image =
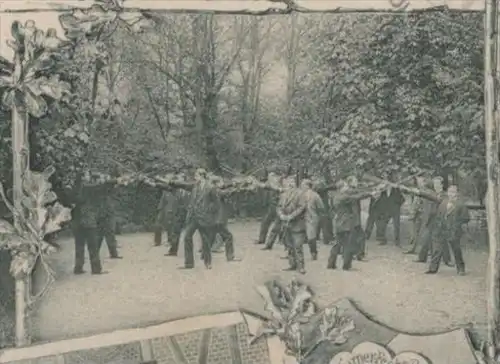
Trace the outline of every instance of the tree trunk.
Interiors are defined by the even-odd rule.
[[[485,78],[485,125],[486,147],[486,159],[488,175],[488,188],[486,206],[487,212],[489,245],[490,245],[487,277],[488,291],[487,307],[488,323],[488,340],[497,353],[499,349],[500,307],[500,247],[499,243],[500,233],[499,196],[500,190],[499,171],[499,124],[500,118],[498,106],[498,66],[498,59],[499,44],[496,32],[498,25],[498,8],[497,1],[486,1],[485,26],[485,52],[484,56],[485,62],[484,66]],[[489,353],[491,357],[494,353]]]
[[[94,75],[93,74],[92,91],[91,97],[92,107],[92,111],[95,112],[96,101],[98,92],[99,80],[99,75],[101,70],[101,66],[99,62],[97,62],[95,66]]]
[[[27,115],[25,111],[18,109],[17,105],[12,106],[12,136],[13,158],[13,200],[15,208],[19,213],[23,212],[22,200],[24,195],[22,182],[25,171],[29,168],[28,163],[28,159],[29,155],[27,141]],[[28,286],[28,277],[20,279],[16,279],[15,288],[16,324],[16,347],[22,347],[30,344],[30,340],[28,330],[27,296],[29,291]],[[19,217],[14,215],[14,223],[17,229],[20,229]]]
[[[298,20],[297,18],[297,14],[290,14],[290,37],[287,49],[287,73],[288,71],[287,80],[287,121],[290,125],[292,117],[292,112],[293,98],[295,90],[296,74],[298,41],[299,39],[297,32],[298,32],[297,25]]]
[[[218,116],[217,103],[217,95],[210,95],[204,99],[205,103],[204,107],[206,111],[203,115],[203,129],[205,145],[205,155],[208,168],[212,171],[217,174],[221,173],[221,169],[220,162],[218,158],[217,153],[215,142],[216,121]]]

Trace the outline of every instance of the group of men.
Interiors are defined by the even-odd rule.
[[[115,186],[119,178],[113,178],[105,182],[97,181],[92,180],[92,176],[89,174],[79,176],[74,188],[60,193],[59,198],[66,206],[72,206],[72,229],[75,241],[75,257],[74,274],[79,275],[84,273],[85,248],[87,248],[90,262],[91,273],[95,275],[108,273],[102,269],[100,254],[103,240],[105,240],[108,248],[110,259],[122,259],[118,252],[118,248],[115,233],[115,218],[113,210],[113,195]]]
[[[457,185],[451,185],[445,193],[441,177],[433,180],[433,190],[426,186],[422,178],[417,178],[414,188],[381,180],[361,187],[357,178],[351,177],[329,184],[320,180],[303,179],[297,187],[295,177],[270,173],[266,182],[257,185],[269,192],[269,209],[261,224],[261,229],[257,243],[264,245],[264,250],[270,250],[278,238],[284,242],[290,266],[286,269],[306,274],[303,247],[308,244],[313,261],[318,258],[317,241],[322,234],[324,243],[331,245],[327,268],[336,270],[338,257],[342,255],[342,270],[350,270],[354,260],[364,260],[366,253],[366,241],[376,225],[376,238],[380,244],[386,244],[385,231],[391,218],[395,228],[395,244],[400,246],[399,225],[402,205],[405,200],[402,193],[412,196],[412,234],[407,254],[417,253],[417,246],[421,244],[417,261],[426,262],[430,253],[431,261],[427,273],[432,274],[438,271],[441,260],[451,266],[450,247],[453,254],[459,275],[465,274],[465,265],[460,247],[463,226],[469,221],[468,209],[458,197]],[[224,248],[227,262],[235,261],[233,236],[228,227],[226,199],[239,189],[231,189],[232,183],[226,183],[219,177],[200,169],[195,172],[195,182],[187,182],[185,174],[178,174],[171,180],[146,179],[142,181],[163,190],[158,213],[154,242],[156,246],[161,245],[162,230],[167,230],[169,245],[167,256],[177,256],[182,232],[184,230],[184,267],[191,270],[195,265],[193,239],[195,232],[199,232],[202,242],[200,253],[206,269],[212,269],[212,252]],[[83,274],[84,250],[87,245],[92,274],[104,274],[99,257],[102,241],[106,239],[111,259],[120,259],[117,249],[113,214],[110,205],[114,188],[119,179],[114,178],[104,183],[80,183],[71,192],[73,211],[73,228],[75,239],[75,274]],[[367,224],[363,229],[361,218],[361,200],[371,198]]]
[[[184,174],[177,175],[176,179],[168,182],[147,181],[150,185],[163,189],[164,191],[158,207],[158,214],[154,241],[156,246],[160,246],[162,241],[161,237],[162,231],[166,229],[170,247],[167,256],[177,256],[182,231],[184,230],[184,269],[194,269],[194,259],[193,240],[194,234],[198,231],[202,239],[201,256],[207,269],[212,269],[212,250],[217,251],[221,248],[221,244],[216,244],[218,235],[224,246],[227,262],[235,261],[233,235],[228,229],[228,216],[226,206],[226,198],[233,192],[226,190],[222,178],[214,175],[209,175],[205,169],[198,169],[195,174],[195,183],[188,183]]]
[[[313,260],[317,260],[317,241],[322,231],[324,244],[332,244],[326,268],[335,269],[337,265],[337,256],[342,253],[344,270],[350,270],[354,259],[363,260],[366,254],[366,240],[370,238],[374,226],[376,226],[376,237],[380,245],[387,245],[386,230],[389,220],[393,221],[395,233],[395,246],[401,246],[400,229],[401,207],[405,200],[403,193],[408,194],[412,197],[411,212],[412,234],[407,254],[415,254],[420,244],[417,262],[426,263],[430,253],[431,259],[427,274],[437,274],[441,260],[451,267],[450,247],[453,254],[458,274],[465,275],[465,265],[460,245],[464,225],[469,221],[468,209],[459,197],[456,185],[450,185],[446,193],[443,190],[443,179],[439,177],[433,179],[433,190],[426,185],[421,177],[416,178],[416,187],[410,187],[383,182],[371,188],[360,188],[356,178],[350,178],[329,186],[319,181],[304,180],[298,189],[291,180],[281,176],[277,183],[283,186],[282,190],[274,189],[267,215],[263,219],[257,244],[265,245],[263,250],[271,250],[278,237],[283,240],[289,253],[290,269],[305,273],[302,244],[308,243]],[[361,214],[361,200],[370,198],[369,216],[364,230],[362,227]],[[335,226],[335,235],[333,233],[332,222]]]

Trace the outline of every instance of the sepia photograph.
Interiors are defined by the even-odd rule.
[[[0,5],[0,363],[38,364],[500,364],[500,0],[31,0],[4,0]]]

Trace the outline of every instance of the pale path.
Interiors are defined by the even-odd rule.
[[[183,245],[180,246],[180,257],[165,257],[166,247],[152,247],[152,234],[136,234],[117,236],[124,260],[104,259],[103,266],[111,273],[101,276],[73,276],[72,271],[74,249],[72,240],[65,242],[63,251],[54,258],[59,277],[53,287],[41,301],[34,316],[34,334],[38,340],[49,341],[126,328],[138,327],[193,315],[220,312],[241,308],[262,312],[262,302],[253,287],[272,277],[290,278],[295,274],[281,271],[288,263],[279,257],[284,255],[282,246],[277,244],[273,251],[263,251],[252,243],[259,230],[256,222],[238,223],[229,226],[234,235],[237,256],[242,258],[241,262],[227,263],[223,254],[215,254],[212,271],[206,270],[198,256],[194,270],[179,270],[183,263]],[[391,244],[381,247],[369,241],[367,262],[355,262],[353,271],[325,270],[329,247],[319,244],[319,261],[312,261],[305,245],[307,274],[302,279],[312,285],[317,294],[319,305],[326,305],[344,297],[352,298],[360,307],[380,321],[397,329],[412,332],[425,330],[440,331],[462,324],[473,323],[483,332],[486,318],[485,287],[486,252],[469,249],[464,251],[468,274],[463,277],[457,276],[454,268],[443,266],[438,275],[424,275],[426,266],[412,261],[416,256],[403,254]],[[104,245],[101,257],[108,257]]]

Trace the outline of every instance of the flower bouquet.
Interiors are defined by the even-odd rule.
[[[353,320],[340,314],[336,307],[328,308],[320,311],[313,299],[313,293],[309,286],[295,279],[286,285],[274,280],[268,282],[256,289],[265,301],[265,308],[270,314],[269,320],[263,323],[252,340],[253,342],[264,336],[277,335],[285,347],[285,355],[288,363],[294,357],[294,362],[300,363],[312,353],[318,345],[326,341],[339,345],[344,344],[348,339],[346,335],[355,328]]]

